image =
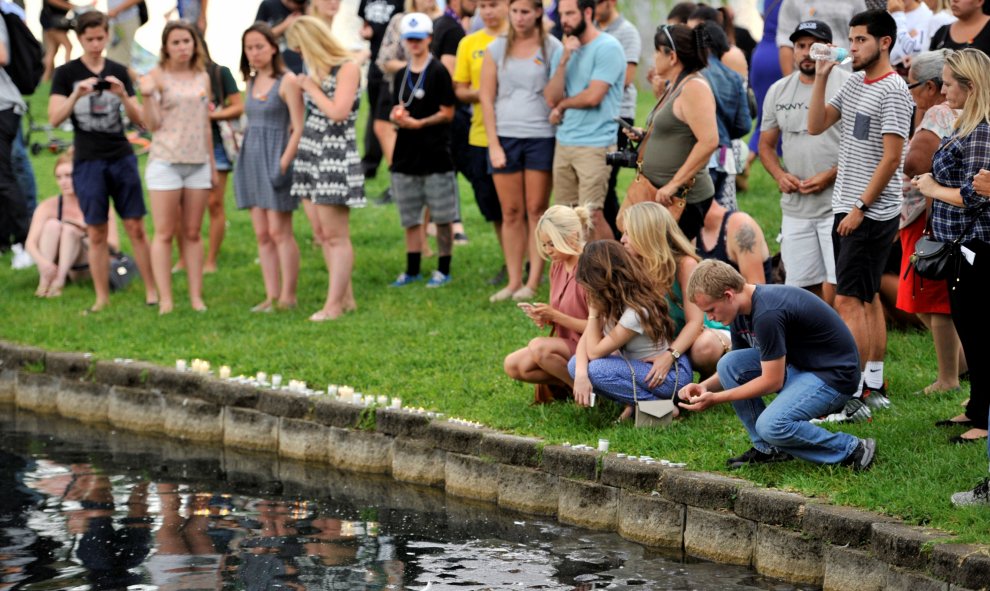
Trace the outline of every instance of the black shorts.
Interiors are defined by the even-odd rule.
[[[847,214],[836,214],[833,225],[832,236],[837,280],[836,293],[843,296],[854,297],[866,303],[871,302],[879,290],[882,275],[886,266],[894,238],[898,234],[899,221],[898,217],[885,221],[880,221],[864,218],[860,226],[848,236],[843,237],[838,235],[837,228]]]
[[[372,105],[372,115],[375,120],[390,121],[390,117],[392,106],[392,100],[393,100],[391,87],[387,81],[383,80],[379,82],[376,104]]]
[[[478,207],[487,222],[498,222],[502,220],[501,207],[493,181],[488,169],[488,149],[484,147],[473,146],[469,145],[467,151],[467,169],[461,171],[470,181]]]

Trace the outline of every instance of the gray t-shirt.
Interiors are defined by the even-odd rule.
[[[829,169],[837,165],[840,134],[838,126],[832,126],[824,134],[813,136],[807,132],[808,106],[810,102],[813,85],[801,82],[798,71],[774,83],[768,91],[763,106],[763,116],[761,130],[779,129],[782,142],[783,164],[784,169],[803,180]],[[787,216],[804,219],[813,219],[831,216],[833,185],[816,194],[781,193],[781,210]],[[851,73],[843,69],[833,68],[826,87],[826,101],[834,97]]]
[[[627,308],[620,318],[618,324],[631,331],[636,333],[621,349],[622,354],[628,359],[642,360],[656,355],[666,350],[669,345],[665,342],[655,343],[645,333],[638,315],[632,308]],[[605,335],[611,333],[611,328],[606,326]]]
[[[622,16],[618,16],[604,31],[617,39],[624,50],[626,64],[639,64],[642,42],[639,32],[636,27]],[[634,119],[636,114],[637,98],[637,90],[634,79],[624,87],[622,100],[620,106],[620,117]]]
[[[833,33],[833,43],[837,46],[843,47],[848,49],[849,45],[848,37],[849,23],[853,16],[868,9],[865,0],[782,0],[778,18],[776,37],[776,45],[790,47],[794,46],[789,38],[801,22],[814,19],[822,21],[829,25]]]
[[[549,109],[542,93],[549,79],[550,69],[547,61],[562,44],[556,37],[548,36],[543,48],[528,58],[505,57],[507,37],[501,36],[488,45],[487,49],[496,66],[498,83],[495,102],[496,132],[499,137],[516,138],[554,138],[556,129],[549,122]]]
[[[838,93],[827,102],[840,112],[839,127],[841,135],[837,178],[833,194],[833,213],[838,214],[849,213],[870,183],[883,157],[884,134],[896,134],[906,139],[909,134],[914,106],[914,101],[903,79],[893,71],[877,80],[866,81],[864,72],[851,74]],[[899,217],[902,201],[901,180],[903,161],[902,152],[896,171],[878,197],[868,208],[864,216],[879,222]]]
[[[13,108],[15,113],[22,114],[26,111],[26,105],[18,89],[9,76],[5,69],[0,68],[0,112]],[[0,42],[6,47],[8,59],[10,55],[9,37],[6,25],[2,17],[0,19]]]

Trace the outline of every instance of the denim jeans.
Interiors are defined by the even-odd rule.
[[[852,395],[839,393],[814,374],[787,365],[784,385],[777,396],[768,406],[761,397],[732,402],[734,410],[746,429],[754,448],[767,454],[777,450],[814,463],[823,464],[838,463],[847,458],[858,446],[860,439],[841,432],[835,433],[810,423],[810,419],[823,416],[842,408]],[[762,374],[759,349],[750,348],[728,352],[718,363],[717,370],[720,382],[726,390],[751,381]]]
[[[671,399],[674,392],[693,380],[693,372],[687,355],[682,355],[679,361],[673,365],[662,383],[652,389],[645,383],[645,377],[652,368],[652,364],[631,358],[628,362],[617,354],[590,361],[588,367],[589,379],[596,394],[624,405],[633,405],[635,400]],[[576,355],[568,362],[568,371],[573,378],[576,370]],[[634,399],[631,366],[636,378],[636,394]]]

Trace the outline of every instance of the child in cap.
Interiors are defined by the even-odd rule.
[[[432,20],[423,13],[408,13],[400,20],[400,34],[409,58],[407,66],[396,73],[390,119],[398,129],[391,169],[392,190],[405,232],[407,256],[406,268],[391,285],[399,288],[421,279],[421,256],[424,238],[421,227],[424,207],[429,206],[432,219],[436,224],[439,254],[438,267],[426,284],[429,289],[439,287],[451,281],[450,270],[453,238],[451,224],[458,217],[456,179],[450,150],[449,127],[454,115],[455,97],[450,76],[445,67],[432,57],[429,49],[433,28]]]

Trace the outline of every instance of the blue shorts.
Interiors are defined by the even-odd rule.
[[[216,166],[216,170],[220,172],[228,172],[233,170],[233,165],[226,152],[222,143],[214,143],[214,155]]]
[[[509,138],[500,136],[499,141],[506,156],[506,167],[499,169],[495,169],[491,166],[490,157],[488,161],[488,170],[490,174],[516,173],[525,170],[552,171],[555,143],[555,138]]]
[[[73,163],[73,184],[87,225],[99,225],[107,223],[109,211],[109,199],[113,199],[115,209],[121,219],[140,219],[146,215],[143,193],[137,158],[133,153],[118,159],[78,160]]]

